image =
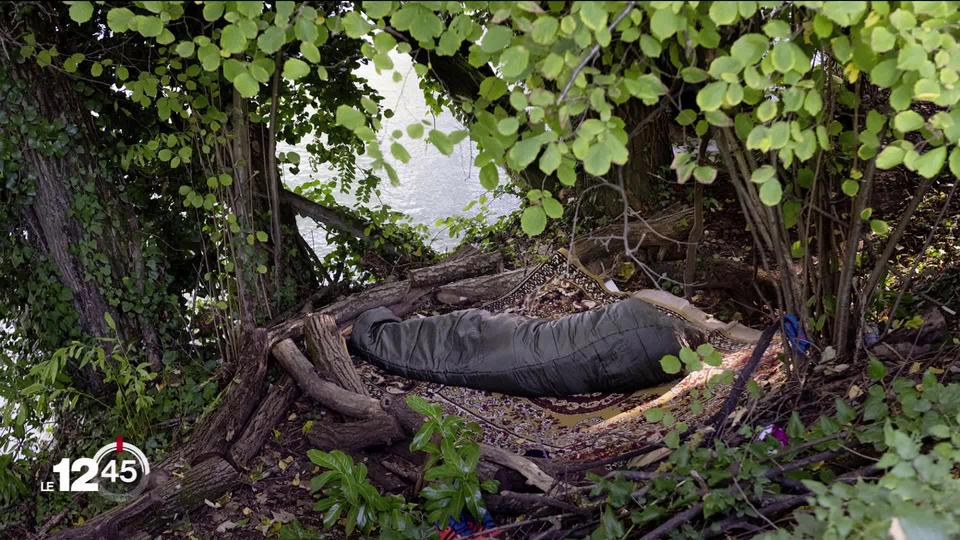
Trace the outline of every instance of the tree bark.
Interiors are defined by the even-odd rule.
[[[494,300],[510,291],[524,279],[534,268],[528,267],[496,274],[466,279],[439,286],[436,297],[438,301],[444,304],[451,305],[469,304]]]
[[[452,260],[448,260],[432,266],[408,271],[408,277],[412,287],[421,287],[443,283],[491,272],[497,272],[502,269],[503,259],[501,253],[477,253]]]
[[[690,227],[690,221],[694,214],[692,207],[672,208],[645,221],[631,221],[625,232],[623,223],[614,223],[578,237],[574,240],[572,252],[584,265],[607,255],[622,252],[624,234],[631,248],[648,247],[664,248],[677,247],[683,244]]]
[[[321,379],[310,362],[296,346],[292,340],[286,339],[273,346],[272,351],[275,358],[298,384],[304,393],[329,409],[353,418],[369,418],[383,413],[378,401],[370,397],[361,395],[345,389],[333,383]]]
[[[230,449],[229,454],[236,465],[243,468],[248,468],[254,457],[258,455],[260,450],[272,432],[273,428],[282,421],[288,410],[301,394],[299,387],[291,377],[284,375],[282,379],[272,387],[266,396],[259,404],[241,435]]]
[[[333,382],[343,388],[364,396],[370,396],[359,375],[347,350],[346,344],[337,327],[336,320],[328,314],[315,314],[307,317],[305,327],[305,344],[310,357],[317,368]]]
[[[224,454],[232,443],[240,436],[243,429],[262,396],[267,367],[267,332],[263,329],[256,329],[244,336],[238,357],[238,370],[213,411],[201,421],[199,426],[194,432],[182,455],[189,458],[210,453]]]
[[[52,536],[53,540],[117,539],[130,537],[142,530],[157,530],[178,519],[182,519],[186,513],[209,499],[215,499],[238,482],[239,478],[238,472],[222,457],[213,456],[192,467],[181,476],[170,476],[167,480],[128,503],[98,515],[79,527],[64,530]]]

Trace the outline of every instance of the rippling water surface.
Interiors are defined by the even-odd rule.
[[[422,139],[415,141],[405,138],[402,142],[412,157],[406,165],[389,158],[397,170],[400,180],[400,186],[392,186],[383,174],[381,202],[410,216],[414,223],[427,225],[430,230],[433,247],[442,250],[450,249],[457,241],[435,225],[436,219],[454,215],[472,215],[476,210],[464,212],[464,205],[486,193],[478,181],[479,169],[473,166],[473,161],[478,149],[468,138],[456,146],[451,156],[444,156],[434,147]],[[405,55],[393,55],[395,69],[405,76],[400,82],[394,82],[389,71],[378,75],[372,65],[361,67],[356,73],[367,79],[372,87],[384,97],[383,106],[394,111],[394,116],[383,121],[383,134],[425,119],[434,121],[437,129],[447,132],[463,128],[459,121],[448,112],[434,116],[427,106],[420,91],[410,58]],[[328,180],[334,178],[335,172],[329,169],[309,170],[305,143],[296,147],[280,146],[281,151],[295,150],[301,152],[303,165],[298,175],[287,174],[284,182],[293,187],[313,179]],[[310,219],[298,219],[301,232],[319,254],[327,250],[323,231]],[[517,197],[500,197],[490,204],[493,219],[516,209],[520,205]],[[342,204],[356,204],[356,199],[350,194],[337,193],[336,197]],[[358,161],[361,166],[366,166],[370,160],[362,156]],[[377,205],[377,201],[371,200],[371,205]]]

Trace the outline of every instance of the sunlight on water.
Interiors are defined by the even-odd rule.
[[[466,204],[487,192],[479,184],[478,169],[472,165],[478,149],[468,138],[456,146],[451,156],[444,156],[434,147],[423,140],[411,140],[406,138],[401,141],[410,153],[411,159],[405,164],[390,159],[396,168],[400,179],[400,186],[392,186],[383,174],[381,202],[411,217],[414,223],[427,225],[430,229],[430,239],[435,249],[446,250],[457,244],[457,239],[449,237],[446,231],[435,226],[436,219],[454,215],[473,215],[477,210],[462,211]],[[405,76],[400,82],[394,82],[389,71],[378,75],[372,65],[362,66],[356,73],[367,79],[372,87],[384,97],[383,106],[394,111],[394,116],[383,121],[383,135],[424,119],[434,122],[437,129],[448,132],[464,128],[450,112],[435,116],[429,110],[420,91],[409,56],[395,53],[392,57],[395,69]],[[287,174],[284,180],[288,186],[294,187],[315,178],[327,181],[335,176],[330,169],[308,170],[306,143],[297,146],[279,145],[279,150],[285,152],[293,150],[301,154],[302,169],[298,175]],[[301,233],[320,254],[327,251],[323,231],[311,220],[297,218]],[[492,219],[511,212],[519,207],[519,199],[508,195],[490,203]],[[355,198],[350,194],[337,193],[337,200],[344,204],[355,204]],[[369,164],[369,158],[362,157],[357,161],[362,167]],[[386,154],[388,145],[383,145]]]

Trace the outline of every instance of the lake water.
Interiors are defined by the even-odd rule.
[[[434,224],[437,219],[455,215],[474,215],[477,209],[465,212],[464,205],[488,192],[480,185],[478,177],[479,169],[472,164],[477,152],[476,146],[467,138],[457,145],[450,156],[445,156],[423,139],[414,141],[404,137],[402,142],[412,158],[405,164],[387,157],[399,173],[400,185],[392,186],[382,171],[381,202],[409,216],[415,224],[425,224],[430,230],[430,242],[437,250],[450,250],[458,241]],[[391,72],[376,73],[372,65],[363,66],[355,73],[369,81],[370,86],[384,97],[382,106],[394,111],[394,117],[383,120],[381,135],[395,130],[403,130],[411,123],[433,118],[437,129],[447,133],[464,127],[449,111],[435,116],[425,103],[408,55],[393,54],[393,58],[396,71],[405,76],[398,82],[393,81]],[[284,181],[291,188],[313,179],[328,181],[336,176],[331,169],[310,170],[305,143],[296,147],[279,145],[280,152],[295,151],[301,154],[301,170],[296,176],[287,172]],[[325,231],[310,219],[298,218],[300,232],[319,254],[326,253]],[[511,212],[519,207],[519,198],[504,196],[490,202],[491,219]],[[341,204],[356,205],[356,199],[350,193],[337,193],[336,198]],[[360,155],[357,166],[369,167],[370,159]],[[380,141],[386,154],[389,145],[386,137]],[[371,200],[373,206],[378,202]]]

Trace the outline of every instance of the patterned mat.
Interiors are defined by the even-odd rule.
[[[677,420],[694,424],[694,418],[685,418],[688,408],[675,405],[689,402],[692,394],[699,394],[710,378],[726,369],[736,369],[745,362],[759,333],[736,324],[725,324],[707,316],[682,299],[659,291],[640,291],[639,296],[670,316],[682,318],[700,325],[709,332],[709,341],[725,355],[721,367],[704,369],[674,383],[624,394],[590,394],[560,398],[526,398],[406,379],[388,374],[365,362],[356,366],[372,395],[413,393],[440,404],[447,414],[455,414],[484,426],[484,442],[522,454],[544,456],[559,460],[590,460],[604,458],[661,439],[664,427],[646,422],[642,413],[652,407],[674,407]],[[560,250],[509,293],[483,307],[491,311],[512,312],[539,318],[557,318],[621,300],[626,294],[609,289],[596,277]],[[703,399],[703,413],[708,414],[718,406],[723,392],[714,392],[715,397]],[[776,342],[768,351],[762,369],[769,371],[781,349]]]

